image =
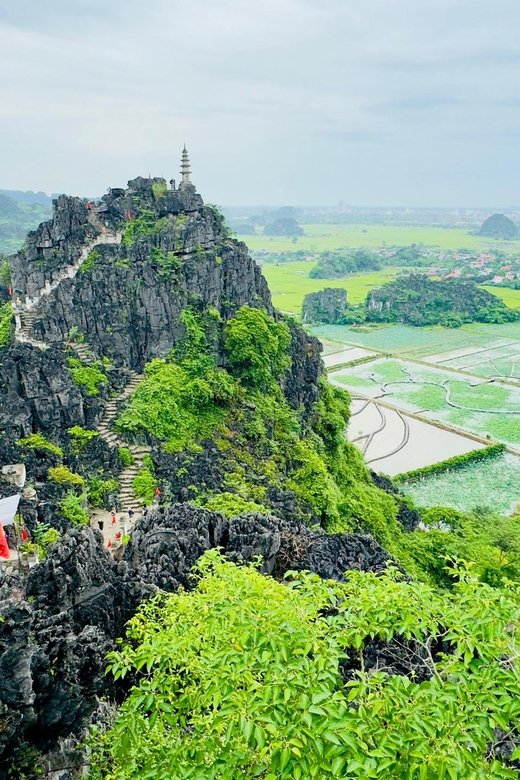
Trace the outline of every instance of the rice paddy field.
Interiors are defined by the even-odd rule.
[[[475,323],[454,329],[449,329],[438,326],[420,328],[403,325],[391,325],[378,327],[328,326],[311,327],[310,332],[329,345],[336,343],[338,351],[347,345],[442,365],[446,367],[469,371],[481,376],[493,376],[502,374],[504,378],[515,378],[520,372],[516,369],[517,355],[520,359],[520,322],[499,325]],[[500,371],[494,364],[497,359],[500,363]]]
[[[349,247],[380,247],[405,246],[415,243],[449,249],[467,248],[472,249],[506,248],[510,252],[520,251],[520,241],[497,241],[473,234],[464,229],[423,226],[407,226],[376,224],[341,225],[335,224],[312,224],[302,225],[305,234],[297,238],[295,243],[291,237],[272,237],[261,234],[253,235],[238,235],[239,239],[244,241],[252,251],[263,250],[276,252],[301,250],[308,251],[321,251]]]
[[[439,497],[442,496],[442,504],[466,512],[478,506],[492,508],[496,513],[507,514],[513,513],[520,504],[520,457],[507,453],[497,458],[468,464],[465,468],[426,477],[418,481],[401,484],[401,488],[414,502],[418,506],[427,508],[440,505]]]
[[[500,442],[520,450],[520,387],[478,378],[432,366],[422,365],[395,358],[378,358],[367,363],[329,372],[330,381],[365,397],[383,400],[398,409],[418,414],[424,419],[429,419],[486,439]]]
[[[312,260],[279,264],[266,264],[262,266],[262,272],[268,283],[272,296],[273,304],[281,311],[295,315],[300,315],[302,303],[306,294],[329,287],[346,289],[348,294],[348,301],[353,304],[362,303],[371,290],[393,280],[403,269],[399,267],[387,267],[380,271],[361,274],[355,274],[339,279],[311,279],[308,274],[315,264]]]

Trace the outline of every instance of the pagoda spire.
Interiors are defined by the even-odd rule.
[[[191,171],[189,158],[187,150],[185,144],[182,151],[181,164],[181,187],[191,185]]]

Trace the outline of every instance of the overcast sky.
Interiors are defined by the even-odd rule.
[[[12,0],[0,9],[0,188],[38,189],[94,196],[139,174],[177,176],[182,145],[185,140],[191,156],[194,182],[205,199],[225,205],[258,204],[334,204],[341,200],[354,205],[436,205],[503,206],[520,203],[520,1],[514,0],[186,0]]]

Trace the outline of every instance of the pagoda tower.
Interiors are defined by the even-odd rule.
[[[180,189],[185,189],[193,186],[191,180],[191,171],[189,158],[187,150],[185,144],[182,152],[181,163],[181,178]]]

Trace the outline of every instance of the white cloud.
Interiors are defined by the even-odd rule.
[[[196,180],[204,196],[219,202],[332,202],[343,199],[353,203],[498,203],[520,201],[516,194],[518,117],[517,89],[520,54],[517,37],[520,8],[516,0],[496,0],[492,8],[481,0],[310,0],[200,0],[196,5],[176,0],[74,0],[18,1],[0,12],[0,147],[3,151],[0,187],[60,190],[93,194],[139,173],[176,171],[179,148],[185,140],[191,149]]]

